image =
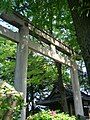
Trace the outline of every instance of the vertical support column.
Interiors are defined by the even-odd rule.
[[[80,90],[79,82],[78,75],[78,71],[77,64],[75,62],[71,61],[71,75],[72,83],[73,93],[74,99],[75,113],[76,115],[80,115],[84,116],[82,104],[82,102]]]
[[[29,32],[28,28],[24,25],[25,26],[21,27],[20,32],[20,41],[17,45],[17,50],[16,65],[15,74],[15,78],[14,82],[16,90],[20,92],[23,92],[24,102],[25,104],[26,102],[26,98],[27,86],[27,82],[26,84],[27,80],[27,68],[28,54],[28,39],[27,41],[29,33]],[[21,114],[21,120],[25,120],[26,118],[26,108],[24,107]]]

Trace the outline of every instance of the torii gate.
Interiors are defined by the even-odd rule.
[[[15,77],[14,81],[16,90],[23,92],[24,96],[24,101],[26,104],[26,100],[27,82],[27,66],[28,54],[28,50],[30,49],[39,53],[43,54],[43,55],[48,57],[56,61],[66,65],[70,67],[71,69],[72,86],[73,90],[74,98],[75,112],[77,116],[78,114],[83,116],[83,111],[81,95],[80,90],[78,76],[78,70],[77,65],[72,58],[73,54],[73,50],[72,50],[67,46],[61,42],[57,40],[47,33],[37,28],[29,22],[30,21],[21,15],[17,13],[13,13],[10,15],[7,13],[2,13],[0,16],[3,20],[16,27],[19,29],[19,32],[13,32],[13,31],[6,28],[0,25],[0,35],[4,37],[8,38],[13,41],[17,43],[17,51],[16,64],[15,73]],[[42,46],[41,44],[30,41],[29,36],[30,35],[31,35],[35,37],[40,41],[44,42],[46,44],[50,47],[50,49],[46,49],[48,48]],[[26,110],[27,109],[23,108],[21,119],[21,120],[25,120],[26,114]],[[56,52],[61,52],[65,55],[61,55]]]

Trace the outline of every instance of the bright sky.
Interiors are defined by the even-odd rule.
[[[0,20],[0,25],[1,25],[7,28],[12,30],[13,32],[17,32],[18,30],[19,29],[15,27],[6,22],[1,19]]]

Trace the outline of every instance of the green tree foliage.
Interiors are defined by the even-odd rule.
[[[48,81],[49,81],[48,87],[51,83],[52,82],[56,80],[57,69],[56,71],[56,69],[53,61],[52,61],[48,58],[46,58],[40,55],[34,54],[32,54],[32,51],[30,55],[29,53],[28,66],[28,82],[32,83],[37,85],[40,84],[44,86],[44,83],[46,85]]]
[[[16,56],[15,58],[16,54],[16,44],[12,42],[1,37],[0,38],[0,79],[5,80],[11,84],[13,84],[14,75],[15,65],[15,60]]]
[[[71,32],[73,28],[72,21],[69,10],[67,6],[67,1],[65,0],[64,1],[62,0],[61,1],[55,0],[42,0],[44,1],[39,0],[33,1],[35,0],[18,0],[16,1],[11,1],[11,3],[9,3],[9,4],[14,7],[11,7],[14,9],[25,16],[32,21],[34,25],[38,26],[38,27],[48,31],[49,32],[59,39],[61,39],[65,40],[70,39],[68,40],[72,39],[72,36],[75,37],[73,31],[71,36]],[[8,1],[10,2],[9,0],[1,2],[1,9],[3,9],[3,5],[4,7],[7,3],[8,5]],[[6,9],[8,11],[7,9],[9,8],[4,8],[4,10]]]
[[[12,120],[16,120],[20,118],[20,112],[22,108],[23,104],[23,99],[22,94],[16,91],[12,86],[5,82],[0,82],[0,120],[7,120],[5,119]]]
[[[56,113],[56,111],[45,111],[41,112],[29,117],[27,120],[75,120],[77,119],[73,116],[70,117],[68,114],[60,113]]]

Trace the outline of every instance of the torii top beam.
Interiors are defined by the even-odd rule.
[[[20,29],[20,26],[21,28],[24,24],[28,26],[29,28],[29,32],[30,30],[29,34],[34,36],[35,37],[39,39],[37,40],[40,40],[49,45],[52,44],[56,47],[56,49],[69,56],[71,56],[73,54],[73,50],[69,47],[60,41],[55,39],[55,38],[46,32],[41,30],[33,25],[28,19],[21,15],[15,12],[14,13],[10,15],[11,14],[5,13],[1,14],[0,17],[7,22],[15,26]]]

